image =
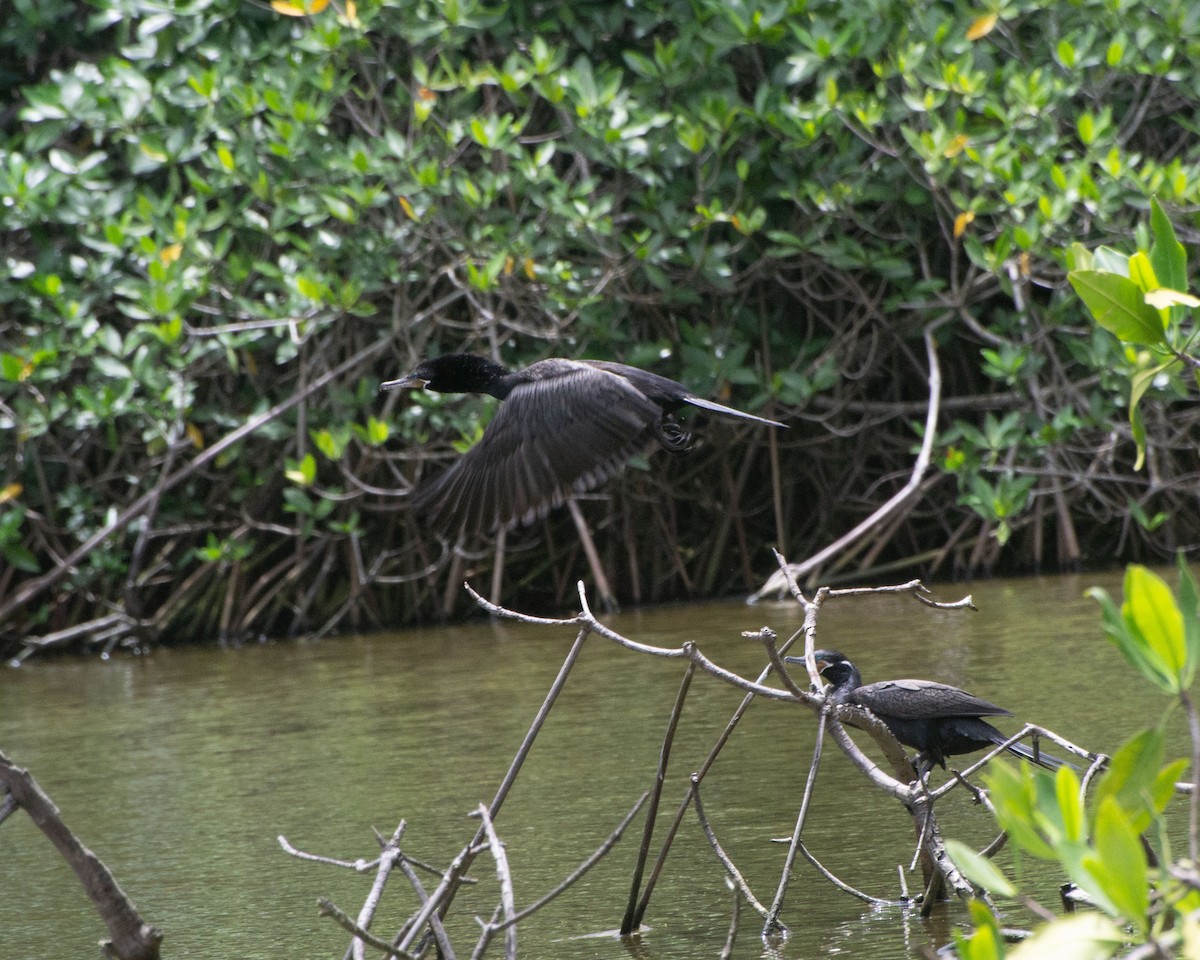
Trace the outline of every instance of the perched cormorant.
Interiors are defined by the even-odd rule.
[[[847,703],[865,707],[887,726],[897,741],[918,751],[916,766],[919,776],[923,777],[935,763],[945,768],[947,756],[968,753],[1003,744],[1009,738],[980,717],[1011,715],[1009,711],[955,687],[927,680],[906,679],[876,682],[863,685],[859,671],[842,653],[826,650],[814,651],[815,666],[819,674],[833,685],[828,699],[835,704]],[[1036,753],[1021,742],[1006,747],[1010,753],[1052,770],[1069,763],[1040,752]],[[787,662],[804,664],[804,657],[786,657]]]
[[[657,443],[674,454],[687,451],[691,438],[670,415],[685,405],[778,427],[785,425],[694,396],[685,386],[667,378],[620,363],[592,360],[545,359],[514,373],[487,358],[468,354],[449,354],[423,361],[406,377],[382,383],[381,390],[418,386],[445,393],[485,393],[503,401],[478,443],[440,476],[418,489],[413,505],[436,529],[474,533],[536,520],[574,494],[592,489],[619,471],[629,459]]]

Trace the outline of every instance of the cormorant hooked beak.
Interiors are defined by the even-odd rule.
[[[428,380],[411,375],[397,379],[383,382],[380,386],[380,391],[387,391],[404,388],[424,388],[429,382]]]

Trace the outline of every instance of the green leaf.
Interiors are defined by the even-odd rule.
[[[1086,839],[1086,816],[1079,778],[1070,767],[1062,766],[1055,774],[1055,790],[1066,838],[1071,841],[1081,842]]]
[[[1186,690],[1191,687],[1197,668],[1200,663],[1200,590],[1188,567],[1185,556],[1181,550],[1177,559],[1177,567],[1179,574],[1178,603],[1184,627],[1187,656],[1183,679],[1183,685]]]
[[[386,442],[390,434],[390,429],[387,422],[379,420],[372,416],[368,416],[366,436],[368,443],[373,446],[378,446]]]
[[[1083,912],[1070,916],[1057,919],[1039,928],[1032,937],[1022,942],[1007,954],[1008,960],[1108,960],[1128,939],[1110,918],[1094,912]]]
[[[1161,285],[1156,275],[1149,257],[1144,252],[1140,251],[1130,256],[1128,264],[1129,271],[1128,276],[1145,294],[1158,289]]]
[[[13,354],[7,353],[0,353],[0,376],[5,380],[15,382],[19,381],[25,368],[25,363],[21,358]]]
[[[1187,663],[1187,648],[1182,616],[1169,587],[1161,577],[1141,565],[1133,564],[1127,568],[1124,587],[1125,599],[1121,614],[1134,633],[1148,647],[1152,654],[1165,668],[1172,682],[1171,693],[1180,690]]]
[[[1139,733],[1124,743],[1113,756],[1096,789],[1096,802],[1098,807],[1110,798],[1121,806],[1139,834],[1147,829],[1154,815],[1159,812],[1155,790],[1164,752],[1164,739],[1161,730],[1150,728]]]
[[[311,453],[307,453],[299,462],[287,460],[286,464],[285,475],[288,480],[300,486],[307,487],[312,485],[316,477],[316,461]]]
[[[1181,365],[1181,361],[1172,359],[1157,366],[1135,372],[1130,379],[1129,417],[1133,436],[1137,445],[1138,455],[1135,464],[1135,470],[1140,470],[1144,464],[1145,452],[1145,430],[1139,407],[1140,401],[1147,390],[1161,373],[1172,372]]]
[[[348,437],[344,438],[336,436],[327,429],[316,431],[311,431],[310,436],[320,452],[329,460],[338,460],[342,456]]]
[[[1131,629],[1112,599],[1104,589],[1096,587],[1085,592],[1100,604],[1102,620],[1106,635],[1128,661],[1140,674],[1165,692],[1173,692],[1170,677],[1166,667],[1139,638],[1135,637]]]
[[[1129,416],[1132,436],[1135,441],[1137,453],[1134,466],[1134,470],[1141,470],[1145,463],[1146,447],[1146,433],[1144,421],[1140,409],[1136,406],[1131,406]]]
[[[1184,291],[1188,289],[1187,265],[1186,253],[1183,246],[1177,239],[1172,225],[1156,198],[1151,198],[1151,212],[1150,221],[1154,239],[1149,256],[1160,284],[1173,290]]]
[[[1102,245],[1095,250],[1093,255],[1094,269],[1103,272],[1116,274],[1128,277],[1129,273],[1129,256],[1110,247]]]
[[[958,957],[962,960],[1002,960],[1005,955],[1003,935],[996,918],[987,905],[979,900],[972,900],[967,905],[975,929],[968,938],[955,930],[955,937]]]
[[[21,544],[13,543],[0,546],[0,553],[8,563],[17,569],[27,573],[36,574],[41,570],[36,556]]]
[[[994,765],[984,779],[992,796],[998,822],[1018,847],[1040,859],[1058,860],[1054,843],[1062,836],[1048,836],[1047,826],[1052,826],[1041,813],[1043,805],[1039,802],[1037,782],[1027,768],[1020,768],[1001,762]],[[1057,800],[1052,793],[1050,799],[1051,805],[1057,812]]]
[[[1119,915],[1134,925],[1142,935],[1147,931],[1147,913],[1149,906],[1149,882],[1146,856],[1139,834],[1114,797],[1108,797],[1099,804],[1095,828],[1095,853],[1084,857],[1082,866],[1096,884],[1089,892],[1110,903]]]
[[[1165,343],[1163,322],[1159,313],[1145,302],[1142,289],[1130,279],[1112,273],[1080,270],[1069,273],[1068,278],[1076,292],[1088,307],[1097,323],[1123,341],[1154,346]]]
[[[1010,898],[1017,896],[1017,889],[990,859],[979,854],[969,846],[957,840],[947,839],[944,845],[952,860],[966,878],[992,895]]]

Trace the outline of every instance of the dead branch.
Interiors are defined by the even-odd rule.
[[[904,486],[887,501],[843,536],[800,563],[789,566],[788,577],[775,573],[751,596],[751,600],[759,600],[772,595],[781,595],[789,586],[789,580],[796,580],[820,566],[881,525],[894,512],[900,509],[918,490],[931,461],[938,420],[941,389],[941,376],[932,326],[925,328],[924,335],[928,364],[928,379],[929,395],[921,449]]]
[[[372,887],[358,915],[355,925],[360,929],[368,930],[373,919],[391,871],[402,856],[400,842],[406,827],[406,822],[402,819],[393,834],[386,843],[378,861],[378,867]],[[363,941],[357,938],[352,945],[354,960],[363,960]]]
[[[626,935],[631,931],[643,874],[650,846],[666,775],[666,771],[675,734],[690,685],[695,673],[695,663],[689,663],[682,679],[672,710],[662,744],[654,784],[650,794],[650,804],[633,873],[629,898],[621,927],[621,935]]]
[[[357,926],[352,918],[327,898],[318,898],[318,916],[327,916],[332,919],[358,940],[384,952],[386,956],[400,958],[400,960],[415,960],[413,955],[397,948],[367,931]]]
[[[827,721],[827,708],[823,707],[818,714],[818,721],[813,755],[791,841],[775,896],[761,934],[764,939],[781,928],[778,919],[782,910],[787,888],[792,874],[797,850],[801,844],[801,838],[820,764]]]
[[[489,848],[496,866],[501,895],[501,906],[504,923],[502,928],[505,936],[505,960],[517,960],[517,931],[515,923],[511,922],[516,913],[512,879],[505,848],[496,833],[491,819],[486,808],[481,803],[477,812],[482,821]],[[487,936],[486,928],[483,936]]]
[[[496,925],[497,929],[502,929],[509,924],[515,924],[542,908],[568,889],[581,878],[615,846],[634,817],[645,803],[649,796],[648,790],[638,800],[602,845],[565,879],[553,889],[533,903],[514,914],[512,918]]]
[[[726,872],[728,878],[745,901],[764,919],[768,917],[768,911],[753,894],[743,876],[719,842],[704,811],[699,789],[699,780],[694,773],[690,778],[693,790],[693,803],[699,823],[709,843]],[[776,927],[782,933],[787,934],[786,927],[778,923]]]
[[[0,752],[0,784],[9,795],[13,803],[26,811],[30,818],[55,847],[73,871],[108,929],[111,939],[102,943],[103,953],[118,960],[158,960],[163,936],[159,929],[144,922],[132,902],[100,859],[78,839],[62,820],[60,812],[26,769],[15,766],[4,754]]]

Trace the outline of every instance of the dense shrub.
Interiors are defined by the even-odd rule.
[[[1188,3],[1081,0],[1072,4],[1006,3],[989,14],[968,3],[684,2],[542,4],[373,0],[264,6],[228,0],[93,0],[87,19],[73,5],[17,3],[0,30],[1,79],[13,95],[0,135],[0,247],[9,282],[0,289],[0,594],[10,635],[46,633],[102,614],[110,637],[271,633],[419,619],[454,605],[453,584],[491,567],[490,554],[449,563],[403,510],[408,485],[478,433],[479,405],[430,396],[381,400],[376,382],[433,350],[480,349],[516,365],[552,353],[624,358],[795,424],[785,437],[712,425],[707,453],[627,477],[585,508],[621,596],[644,599],[746,588],[771,566],[762,543],[801,553],[846,530],[905,481],[928,393],[923,331],[936,328],[945,396],[936,477],[856,563],[906,562],[930,573],[1157,554],[1200,538],[1197,516],[1181,514],[1197,469],[1193,419],[1174,405],[1182,388],[1165,381],[1143,401],[1151,446],[1147,475],[1134,474],[1123,387],[1139,358],[1088,324],[1064,285],[1064,248],[1124,238],[1156,194],[1186,237],[1200,196],[1195,130],[1200,26]],[[506,588],[561,597],[582,572],[569,519],[510,538]],[[86,549],[56,581],[33,586],[90,536],[112,527],[101,549]],[[263,428],[189,470],[218,440],[259,415]]]

